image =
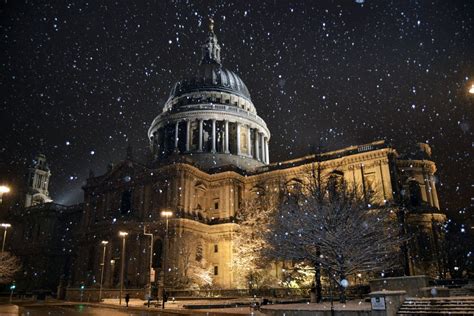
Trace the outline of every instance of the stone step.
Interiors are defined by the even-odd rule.
[[[406,301],[444,301],[448,300],[463,301],[474,301],[474,296],[461,296],[453,298],[451,297],[443,297],[423,298],[418,298],[410,297],[406,298]]]
[[[396,315],[424,315],[428,314],[435,315],[451,315],[455,314],[474,315],[474,296],[462,296],[460,297],[426,298],[407,298],[398,311]]]
[[[437,308],[423,309],[402,308],[399,309],[400,312],[419,311],[474,311],[474,309],[472,308],[453,308],[441,309]]]
[[[433,304],[429,305],[409,304],[402,304],[402,306],[411,307],[416,307],[425,308],[431,306],[442,307],[446,307],[448,306],[453,307],[451,306],[458,307],[470,307],[474,306],[474,304]]]
[[[464,311],[418,311],[414,312],[401,312],[403,313],[397,312],[397,315],[405,316],[414,315],[419,315],[423,314],[430,315],[472,315],[472,313],[471,312],[467,313]]]
[[[406,303],[406,302],[401,305],[412,306],[429,306],[433,305],[435,306],[452,305],[474,305],[474,302],[446,302],[433,304],[427,303]]]

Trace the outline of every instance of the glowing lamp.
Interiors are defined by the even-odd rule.
[[[8,186],[2,185],[0,187],[0,194],[7,193],[11,192],[10,191],[10,188]]]
[[[167,217],[167,218],[172,216],[174,214],[170,211],[162,211],[161,214],[162,217]]]

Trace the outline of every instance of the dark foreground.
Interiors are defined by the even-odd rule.
[[[148,311],[126,310],[121,310],[112,308],[94,307],[83,305],[54,305],[46,306],[28,306],[12,307],[8,309],[0,309],[0,315],[11,316],[15,315],[28,316],[58,316],[62,315],[81,316],[110,316],[114,315],[143,316],[158,316],[181,315],[176,313],[169,313],[158,311]]]
[[[139,311],[121,311],[116,309],[92,307],[83,305],[77,305],[73,306],[57,306],[25,307],[21,307],[19,311],[19,315],[25,315],[38,316],[49,315],[53,316],[58,315],[72,315],[70,316],[79,315],[105,315],[103,316],[112,315],[144,315],[166,315],[161,313],[151,313]]]

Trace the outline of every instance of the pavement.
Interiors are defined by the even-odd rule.
[[[229,305],[236,304],[234,305],[245,303],[249,304],[254,300],[251,298],[239,298],[237,299],[224,299],[220,300],[216,299],[210,300],[205,299],[199,300],[200,299],[186,300],[171,300],[165,303],[165,312],[174,313],[182,315],[187,314],[191,315],[198,314],[204,314],[211,315],[215,314],[238,315],[265,315],[248,306],[231,307],[221,308],[213,308],[211,306],[222,305]],[[129,304],[129,308],[144,310],[162,311],[161,307],[151,307],[149,308],[145,306],[146,301],[138,299],[130,299]],[[98,306],[119,307],[119,299],[104,299],[103,303],[96,303]],[[186,309],[185,306],[192,306],[190,305],[199,306],[206,306],[212,308],[195,309]],[[125,302],[122,299],[122,306],[125,306]]]
[[[0,315],[5,316],[18,316],[19,312],[19,306],[12,304],[6,303],[0,305]]]
[[[262,306],[260,311],[254,309],[248,306],[241,306],[221,308],[221,307],[212,308],[212,306],[218,306],[241,303],[249,303],[254,300],[251,298],[241,298],[236,299],[190,300],[170,301],[166,303],[164,311],[159,307],[147,307],[144,300],[136,299],[129,300],[129,307],[125,307],[124,299],[121,306],[118,299],[105,299],[102,303],[78,302],[71,302],[49,299],[46,301],[13,301],[13,304],[4,303],[0,305],[0,316],[9,316],[18,315],[19,311],[19,306],[42,306],[75,305],[82,304],[94,307],[113,308],[122,311],[135,311],[166,312],[167,314],[188,315],[204,314],[209,316],[214,315],[224,315],[228,316],[237,315],[250,315],[261,316],[274,311],[327,311],[331,310],[331,304],[328,302],[318,304],[314,303],[299,303],[266,305]],[[365,302],[362,300],[354,300],[343,304],[336,302],[334,304],[334,310],[339,311],[371,311],[370,303]],[[210,308],[186,309],[184,305],[188,306],[193,305],[197,307],[206,306]]]

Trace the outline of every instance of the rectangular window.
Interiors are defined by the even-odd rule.
[[[217,276],[218,274],[218,266],[214,266],[214,275]]]
[[[219,208],[219,202],[214,202],[214,207],[217,211]]]
[[[218,251],[218,246],[216,243],[214,246],[214,253],[217,253]]]

